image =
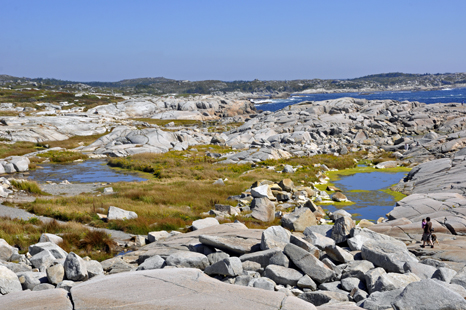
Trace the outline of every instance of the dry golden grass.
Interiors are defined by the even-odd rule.
[[[92,231],[75,222],[71,222],[64,224],[60,224],[56,221],[51,221],[47,223],[43,223],[36,218],[33,218],[27,221],[0,217],[0,238],[4,239],[9,244],[18,248],[20,253],[27,253],[28,246],[38,242],[42,233],[50,233],[59,235],[63,238],[63,242],[58,245],[68,252],[72,251],[82,256],[89,256],[94,259],[101,260],[106,259],[113,256],[116,245],[109,235],[100,231]]]
[[[171,152],[164,154],[139,154],[128,158],[111,160],[112,165],[153,173],[155,178],[144,182],[116,183],[112,185],[117,194],[100,196],[88,195],[81,195],[73,197],[63,197],[52,199],[38,199],[34,202],[23,205],[28,211],[66,221],[72,220],[97,226],[117,229],[136,234],[144,234],[150,231],[183,229],[194,220],[201,218],[201,213],[209,211],[216,203],[236,205],[236,202],[227,200],[229,196],[238,195],[251,186],[254,181],[267,179],[276,182],[288,177],[298,185],[305,185],[316,180],[315,173],[319,170],[312,165],[319,163],[324,163],[331,168],[355,167],[354,156],[341,156],[319,155],[307,158],[297,158],[275,161],[267,161],[253,169],[250,165],[233,165],[215,164],[216,160],[205,156],[207,151],[216,152],[231,151],[227,148],[197,146],[197,151]],[[96,212],[106,214],[109,206],[114,206],[138,213],[137,219],[105,223],[98,219]],[[266,168],[269,164],[275,166],[277,171],[282,170],[283,164],[302,165],[294,174],[283,174]],[[264,223],[245,217],[239,218],[250,227],[268,227],[272,223]],[[213,182],[218,178],[227,179],[224,186],[214,186]],[[186,154],[191,154],[191,157],[185,157]]]

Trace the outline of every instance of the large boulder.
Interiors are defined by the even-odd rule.
[[[310,253],[299,247],[293,244],[288,244],[284,250],[285,253],[295,265],[312,279],[318,283],[322,283],[326,282],[330,280],[335,276],[334,272],[323,263]]]
[[[154,255],[154,256],[147,258],[143,263],[138,266],[137,270],[146,270],[159,269],[164,267],[165,265],[165,261],[162,257],[158,255]]]
[[[268,222],[272,222],[275,218],[275,207],[274,203],[267,198],[255,198],[251,203],[251,208],[252,212],[251,215],[252,217],[261,221]]]
[[[208,235],[200,235],[199,240],[202,244],[213,247],[219,249],[228,253],[232,253],[238,255],[252,252],[260,249],[260,244],[255,240],[232,236],[226,236],[224,237]]]
[[[31,245],[30,245],[28,249],[30,254],[33,256],[38,253],[46,250],[50,252],[53,256],[54,258],[59,259],[63,259],[67,257],[68,253],[67,253],[57,245],[55,243],[51,242],[42,242]]]
[[[237,257],[228,257],[216,263],[205,268],[205,273],[211,275],[220,275],[234,277],[239,275],[242,274],[243,270],[241,260]]]
[[[276,265],[272,265],[267,266],[265,270],[265,276],[271,279],[278,284],[296,286],[299,280],[303,277],[302,273],[294,269]]]
[[[8,261],[13,254],[18,253],[18,249],[9,245],[4,239],[0,239],[0,260]]]
[[[380,241],[378,242],[367,242],[363,245],[361,253],[363,258],[364,259],[372,262],[375,266],[384,268],[386,271],[391,272],[404,273],[404,264],[407,262],[418,262],[414,255],[402,248],[390,242],[384,241]]]
[[[261,237],[261,250],[265,250],[273,248],[279,248],[283,249],[290,241],[290,232],[280,226],[271,226],[264,230]]]
[[[67,256],[64,265],[65,273],[67,280],[78,281],[88,280],[88,275],[86,265],[84,260],[76,254],[72,252],[70,252]]]
[[[22,291],[22,287],[17,275],[6,267],[4,266],[0,266],[0,294],[3,295],[8,294],[13,292]],[[3,296],[0,300],[0,308],[3,301]]]
[[[434,280],[423,280],[418,282],[414,282],[408,285],[394,301],[393,306],[396,309],[418,309],[435,310],[466,309],[466,300],[460,295]]]
[[[119,308],[144,309],[177,309],[181,310],[206,309],[271,309],[293,310],[298,309],[317,309],[312,305],[293,296],[287,296],[283,293],[264,290],[259,290],[239,285],[226,284],[207,276],[201,271],[194,269],[159,269],[129,273],[124,273],[103,277],[74,286],[71,290],[75,309],[110,308],[115,309]]]
[[[259,251],[242,255],[239,257],[242,262],[246,262],[249,261],[257,263],[263,268],[267,267],[270,263],[270,259],[276,255],[277,254],[282,253],[282,249],[278,248],[274,248],[274,249],[265,250],[263,251]]]
[[[218,219],[209,217],[207,218],[194,221],[193,220],[192,227],[191,225],[193,231],[201,229],[212,226],[219,225]]]
[[[47,277],[49,283],[56,285],[64,280],[65,272],[63,265],[59,264],[54,264],[56,265],[51,266],[46,269],[46,273]]]
[[[63,289],[49,289],[51,290],[17,292],[11,293],[5,296],[1,297],[0,309],[17,309],[40,310],[44,309],[53,310],[70,310],[75,309],[68,297],[68,292]]]
[[[135,212],[126,210],[112,206],[110,206],[108,210],[107,217],[108,220],[125,220],[134,219],[138,217],[138,216]]]
[[[170,255],[166,258],[166,262],[167,266],[174,266],[186,268],[197,268],[203,270],[209,265],[209,259],[204,255],[199,253],[186,251],[180,251]]]
[[[354,251],[361,251],[362,247],[365,242],[373,241],[377,242],[382,241],[388,241],[402,248],[406,249],[406,245],[403,242],[392,237],[384,234],[378,233],[367,228],[355,228],[352,232],[352,238],[347,239],[348,246]]]
[[[292,212],[288,214],[283,215],[281,221],[281,225],[286,228],[293,231],[303,231],[309,226],[317,225],[317,220],[314,214],[309,208],[301,207],[302,208],[297,208]]]
[[[350,236],[351,231],[355,228],[355,224],[351,217],[345,216],[335,219],[335,223],[332,232],[332,239],[334,239],[336,243],[340,243],[346,241]]]

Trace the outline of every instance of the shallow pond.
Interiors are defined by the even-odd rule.
[[[67,164],[40,164],[36,170],[31,170],[27,176],[30,179],[39,182],[51,181],[56,182],[60,182],[66,180],[70,182],[88,183],[101,182],[106,182],[111,183],[123,181],[126,182],[139,181],[143,181],[147,180],[138,174],[109,167],[104,160],[87,160],[82,162]]]
[[[343,209],[354,215],[353,217],[357,219],[367,219],[376,220],[380,217],[383,217],[394,208],[396,202],[393,196],[392,196],[380,190],[389,188],[392,185],[399,182],[408,172],[387,173],[389,172],[371,172],[369,173],[359,173],[347,176],[343,176],[338,180],[333,182],[336,187],[340,188],[349,200],[356,203],[350,206],[336,207],[333,205],[323,207],[333,212],[339,209]]]

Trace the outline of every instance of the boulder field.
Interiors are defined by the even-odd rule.
[[[0,239],[0,309],[101,309],[120,308],[143,309],[394,309],[466,309],[466,187],[466,139],[465,108],[459,104],[435,104],[344,98],[319,102],[305,102],[280,111],[255,113],[249,102],[231,102],[212,97],[195,99],[136,99],[73,113],[57,113],[65,116],[3,117],[0,136],[13,141],[37,141],[66,139],[71,136],[110,132],[90,145],[77,150],[110,156],[125,156],[141,152],[163,152],[186,149],[192,145],[211,143],[230,146],[241,151],[223,155],[223,163],[244,163],[324,153],[339,154],[362,150],[374,153],[381,150],[394,152],[398,160],[416,167],[392,189],[410,195],[400,201],[381,223],[370,225],[362,221],[358,225],[346,211],[331,213],[331,221],[322,220],[323,212],[308,197],[323,199],[324,194],[313,188],[295,189],[286,179],[278,184],[257,183],[251,188],[249,200],[251,216],[264,221],[271,221],[277,216],[276,207],[290,200],[302,201],[290,214],[281,214],[281,225],[262,229],[249,229],[241,223],[220,224],[213,217],[195,221],[190,232],[152,232],[142,238],[147,244],[134,251],[100,262],[66,252],[58,246],[59,236],[47,236],[29,248],[28,253],[20,255],[15,247]],[[240,121],[245,123],[222,133],[212,133],[206,128],[174,128],[165,132],[161,127],[127,119],[136,117],[175,118],[188,116],[194,119],[223,117],[219,122],[226,125]],[[438,242],[434,248],[419,248],[422,230],[419,220],[431,216]],[[209,215],[219,216],[242,212],[244,196],[237,196],[238,206],[216,205]],[[4,160],[0,167],[14,167],[19,158]],[[380,169],[395,163],[384,163]],[[44,121],[40,127],[36,117]],[[345,199],[340,194],[334,199]]]
[[[209,218],[198,221],[198,229],[185,233],[152,232],[146,238],[153,241],[135,251],[100,262],[80,257],[73,252],[67,253],[54,243],[60,241],[59,237],[48,234],[38,243],[30,246],[28,254],[19,255],[16,249],[0,239],[0,309],[101,309],[120,308],[143,309],[212,309],[216,308],[235,309],[360,309],[433,309],[466,309],[466,262],[441,260],[435,257],[416,252],[412,244],[354,224],[352,218],[343,213],[334,217],[334,225],[310,225],[301,233],[289,231],[281,226],[273,226],[266,229],[249,229],[241,223],[219,224]],[[342,242],[341,233],[335,231],[337,223],[349,223],[353,228]],[[459,242],[466,243],[466,237],[457,236]],[[419,292],[427,292],[428,297]]]

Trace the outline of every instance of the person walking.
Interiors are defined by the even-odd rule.
[[[432,230],[433,232],[432,226],[432,222],[430,221],[430,217],[426,217],[426,223],[423,227],[423,229],[424,229],[422,238],[423,244],[420,246],[423,248],[425,247],[425,243],[428,242],[431,246],[431,248],[435,248],[434,247],[432,240]]]

